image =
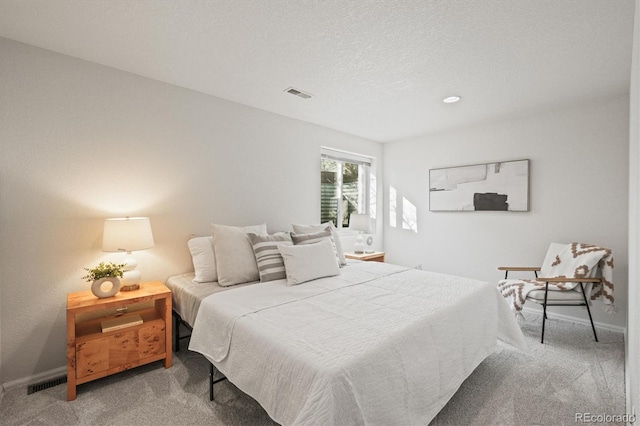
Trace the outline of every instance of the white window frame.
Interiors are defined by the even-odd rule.
[[[327,147],[321,147],[321,154],[320,158],[336,161],[338,166],[337,174],[338,184],[337,199],[342,200],[343,180],[343,163],[349,163],[356,164],[362,168],[363,173],[358,172],[358,213],[363,214],[370,214],[370,185],[373,162],[373,158],[365,155],[339,150]],[[343,217],[343,202],[338,202],[337,205],[337,228],[341,229],[343,226],[341,218]]]

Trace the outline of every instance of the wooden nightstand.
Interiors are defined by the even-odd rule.
[[[383,262],[385,261],[385,252],[375,252],[371,253],[364,253],[360,254],[352,253],[345,253],[345,257],[351,259],[366,261],[370,261]]]
[[[69,401],[76,399],[76,389],[77,385],[162,359],[166,369],[172,366],[172,323],[171,318],[172,304],[171,291],[160,282],[141,283],[139,289],[126,292],[120,292],[112,297],[100,299],[93,295],[91,291],[69,293],[67,297],[67,359],[68,363],[67,384]],[[122,317],[139,315],[144,323],[108,332],[102,332],[102,321],[114,318],[116,313],[129,310]]]

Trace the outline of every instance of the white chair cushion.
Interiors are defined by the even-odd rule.
[[[547,303],[553,303],[555,302],[560,303],[584,303],[583,295],[579,283],[573,290],[565,291],[548,290]],[[533,290],[527,295],[526,299],[536,303],[544,304],[544,299],[545,289]],[[587,283],[585,286],[585,294],[590,295],[592,283]]]

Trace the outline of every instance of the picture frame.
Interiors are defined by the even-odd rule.
[[[529,181],[530,159],[508,161],[429,169],[429,211],[507,211],[524,212],[529,211]]]

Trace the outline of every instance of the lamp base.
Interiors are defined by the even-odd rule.
[[[136,269],[137,263],[136,259],[128,252],[128,253],[125,259],[125,265],[122,279],[121,280],[121,286],[120,291],[130,291],[139,289],[139,284],[141,277],[141,273]]]
[[[132,284],[134,285],[122,286],[120,287],[120,291],[131,291],[136,290],[140,288],[140,285],[138,284]]]
[[[364,243],[364,241],[361,233],[359,233],[356,239],[355,245],[354,246],[354,250],[353,250],[355,254],[360,254],[364,253],[365,248]]]

